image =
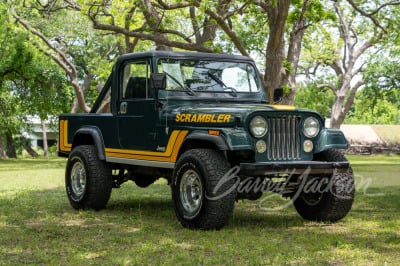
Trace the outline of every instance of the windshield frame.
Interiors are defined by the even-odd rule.
[[[219,97],[226,94],[234,97],[248,95],[246,96],[263,94],[264,89],[259,74],[258,70],[254,63],[251,59],[245,60],[232,59],[228,58],[202,57],[158,57],[155,61],[155,69],[156,73],[160,73],[164,72],[168,73],[167,78],[173,68],[179,72],[179,82],[174,89],[170,89],[160,90],[167,93],[161,93],[160,97],[170,95],[179,96],[180,92],[194,96],[209,95],[214,95],[214,97]],[[227,69],[232,69],[236,66],[236,71],[243,70],[243,73],[247,74],[247,81],[245,77],[244,83],[248,83],[247,90],[239,89],[227,85],[221,80],[222,72]],[[195,80],[186,78],[184,72],[181,62],[185,62],[184,67],[192,67],[192,75],[197,74],[200,78],[196,79],[199,81],[207,80],[210,81],[211,79],[214,84],[210,83],[204,83],[204,88],[210,88],[218,85],[219,89],[198,89],[200,86],[191,87],[190,82],[188,87],[187,82]],[[171,69],[164,69],[164,66],[161,65],[163,61],[170,61]],[[221,67],[217,69],[212,69],[203,67],[214,64],[217,66],[221,65]],[[217,70],[221,76],[214,76]],[[263,101],[266,97],[259,96]],[[203,72],[196,72],[196,68],[201,71]],[[173,79],[175,83],[177,82]]]

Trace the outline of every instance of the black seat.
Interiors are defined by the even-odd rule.
[[[146,78],[142,77],[130,77],[129,81],[128,81],[126,90],[125,95],[125,99],[134,98],[146,98]]]

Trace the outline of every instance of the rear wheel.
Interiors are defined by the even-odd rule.
[[[74,148],[69,157],[67,163],[65,180],[67,196],[72,207],[76,209],[93,209],[98,210],[105,207],[110,197],[113,183],[111,171],[106,162],[99,160],[94,145],[83,145]]]
[[[233,212],[236,194],[234,177],[221,179],[228,173],[230,167],[227,161],[219,151],[207,149],[194,149],[184,153],[178,161],[173,175],[173,179],[171,183],[172,197],[176,216],[183,226],[193,229],[202,229],[206,230],[222,228],[229,220]]]
[[[302,191],[297,198],[292,199],[297,212],[305,219],[315,221],[326,221],[335,222],[345,217],[350,210],[354,199],[355,190],[354,181],[354,174],[350,166],[345,172],[332,174],[328,182],[322,178],[309,178],[307,182],[314,182],[314,184],[324,184],[324,187],[318,186],[323,190],[315,191]],[[347,161],[347,159],[339,152],[335,150],[327,150],[316,155],[318,160],[332,162]]]

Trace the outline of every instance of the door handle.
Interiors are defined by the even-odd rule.
[[[127,102],[122,102],[120,105],[120,109],[119,113],[122,114],[126,114],[127,112]]]

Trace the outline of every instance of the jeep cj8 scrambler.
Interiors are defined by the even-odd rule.
[[[64,114],[59,116],[59,156],[68,157],[65,180],[68,198],[73,208],[99,210],[107,205],[112,189],[131,179],[140,187],[147,187],[161,177],[166,178],[171,187],[173,204],[177,218],[183,226],[194,229],[219,229],[228,222],[233,212],[235,201],[239,199],[259,199],[264,191],[273,191],[291,199],[297,211],[304,219],[334,222],[344,217],[351,208],[354,196],[354,179],[352,170],[347,160],[337,149],[347,149],[348,144],[340,130],[324,128],[324,118],[315,112],[277,104],[282,97],[283,91],[277,87],[272,100],[267,98],[254,62],[248,57],[216,54],[155,51],[123,55],[117,61],[103,89],[89,114]]]

